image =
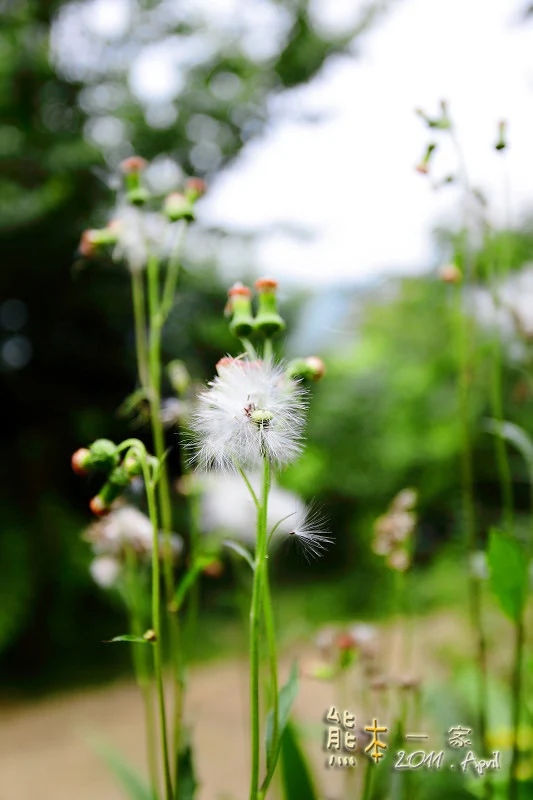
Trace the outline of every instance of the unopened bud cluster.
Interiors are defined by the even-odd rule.
[[[230,318],[230,331],[242,339],[256,338],[270,339],[285,330],[286,323],[279,313],[277,303],[278,281],[272,278],[264,277],[255,281],[255,287],[257,294],[257,306],[254,314],[253,301],[253,295],[251,289],[239,282],[234,284],[228,293],[228,300],[225,311],[226,315]],[[287,365],[286,373],[289,378],[317,381],[325,375],[325,364],[317,355],[304,358],[295,359]],[[225,359],[221,359],[218,366],[224,366]]]
[[[374,533],[372,548],[375,553],[385,557],[387,566],[398,571],[404,571],[408,569],[411,563],[412,537],[417,521],[417,517],[414,511],[417,501],[417,492],[412,489],[403,489],[393,500],[386,514],[378,518],[374,525]]]
[[[79,254],[86,258],[92,258],[108,246],[116,246],[121,255],[127,258],[128,252],[137,239],[143,235],[143,231],[136,228],[143,227],[140,217],[132,216],[134,209],[139,215],[141,208],[153,203],[154,199],[143,180],[143,174],[149,164],[146,160],[138,156],[132,156],[122,161],[120,166],[123,182],[123,200],[116,217],[104,229],[87,229],[82,234],[79,246]],[[195,217],[195,202],[206,192],[206,183],[200,178],[188,178],[181,192],[174,192],[167,196],[156,212],[166,224],[180,220],[193,221]],[[145,231],[145,235],[149,237],[149,231]]]
[[[257,291],[257,309],[254,315],[252,291],[241,283],[237,283],[228,291],[228,301],[226,307],[226,313],[230,318],[230,330],[239,338],[248,338],[254,335],[269,338],[285,330],[286,325],[279,313],[277,307],[277,292],[278,282],[270,278],[261,278],[254,283]]]
[[[99,473],[104,476],[105,481],[98,494],[94,496],[90,502],[90,508],[96,516],[104,516],[110,511],[114,501],[121,496],[132,480],[140,474],[142,470],[141,464],[136,454],[130,450],[121,461],[121,452],[115,443],[107,439],[98,439],[88,448],[80,448],[73,455],[71,461],[72,467],[75,473],[82,476],[86,476],[92,473]]]

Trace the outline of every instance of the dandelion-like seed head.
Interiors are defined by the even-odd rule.
[[[281,522],[279,532],[288,539],[293,540],[301,549],[307,561],[319,558],[324,555],[329,546],[333,544],[334,540],[329,531],[320,510],[313,506],[308,506]]]
[[[193,459],[201,468],[208,469],[212,468],[232,471],[239,468],[258,468],[266,457],[275,467],[282,467],[293,461],[300,452],[306,408],[305,391],[300,384],[286,377],[284,366],[267,361],[225,358],[217,363],[217,375],[210,384],[208,390],[199,395],[199,409],[193,417],[191,426],[197,451]]]

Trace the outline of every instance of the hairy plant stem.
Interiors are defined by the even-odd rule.
[[[264,462],[261,498],[257,513],[257,536],[251,607],[250,614],[250,709],[251,731],[251,774],[249,800],[258,800],[260,763],[260,645],[262,601],[264,596],[264,587],[267,551],[267,524],[268,498],[270,487],[270,463],[266,457]]]
[[[164,781],[165,790],[164,795],[165,800],[173,800],[173,790],[170,769],[163,679],[162,670],[161,628],[159,548],[159,523],[157,509],[155,486],[159,477],[160,462],[154,470],[149,466],[145,446],[138,439],[129,439],[121,443],[118,449],[120,451],[130,448],[138,456],[142,469],[146,493],[149,517],[152,525],[152,628],[154,635],[152,645],[153,649],[154,671],[158,705]]]
[[[153,644],[154,660],[154,667],[159,711],[165,793],[165,800],[173,800],[173,792],[170,768],[164,690],[162,668],[161,622],[160,583],[159,554],[159,525],[154,487],[145,461],[143,469],[148,505],[149,514],[153,529],[152,570],[152,626],[155,636]]]
[[[165,595],[167,609],[172,602],[175,590],[171,542],[172,512],[168,471],[165,459],[164,434],[161,419],[161,336],[164,318],[159,298],[159,264],[156,256],[150,256],[147,267],[150,326],[149,349],[149,368],[151,423],[155,454],[160,463],[160,478],[158,484],[158,497],[161,514],[161,522],[163,534],[163,564]],[[180,751],[184,680],[180,641],[180,627],[178,615],[169,612],[167,616],[174,681],[174,718],[173,733],[174,749],[176,753]],[[177,785],[178,779],[177,770],[178,758],[174,758],[176,773],[174,777]]]
[[[274,776],[277,762],[279,731],[278,679],[277,650],[273,611],[268,574],[268,564],[265,559],[263,578],[263,605],[265,626],[268,646],[270,678],[270,695],[273,712],[272,739],[271,750],[267,762],[267,773],[259,794],[259,798],[264,798]]]
[[[159,800],[159,779],[157,765],[154,711],[153,707],[152,686],[149,666],[147,662],[147,647],[139,647],[137,643],[132,643],[132,655],[137,684],[142,694],[145,720],[147,756],[153,800]],[[144,633],[142,613],[138,602],[141,595],[137,571],[138,566],[133,548],[129,544],[126,548],[126,564],[128,605],[131,633],[136,636],[140,636]]]

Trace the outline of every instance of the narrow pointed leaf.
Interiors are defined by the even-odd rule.
[[[179,752],[177,760],[177,775],[179,776],[178,785],[175,787],[174,800],[194,800],[198,784],[195,773],[191,743],[187,742]]]
[[[91,743],[94,750],[98,753],[109,769],[114,775],[125,794],[131,800],[154,800],[154,796],[149,786],[145,780],[123,756],[123,755],[108,742],[98,739],[94,739]]]
[[[185,573],[177,587],[172,605],[174,611],[179,611],[188,593],[203,570],[217,559],[208,557],[201,557],[195,562],[189,570]]]
[[[493,434],[500,436],[515,447],[519,451],[526,462],[530,474],[533,478],[533,442],[530,436],[524,429],[513,423],[506,421],[501,422],[495,419],[487,419],[485,425],[486,429]]]
[[[146,644],[152,643],[147,639],[142,636],[134,635],[120,635],[113,638],[109,640],[103,640],[104,643],[127,642],[139,643]]]
[[[277,698],[278,706],[278,737],[276,742],[273,741],[273,727],[274,719],[272,710],[269,711],[266,723],[266,756],[269,774],[273,771],[279,755],[281,744],[281,738],[284,730],[287,725],[292,706],[296,698],[298,691],[298,669],[296,661],[292,668],[287,682],[281,689]]]
[[[488,552],[488,564],[490,572],[490,583],[492,591],[505,614],[513,621],[518,621],[522,614],[526,599],[528,586],[528,562],[522,547],[518,541],[497,529],[492,529],[490,533]]]
[[[227,547],[231,549],[239,555],[244,559],[245,559],[253,571],[255,570],[254,562],[252,556],[248,550],[238,543],[234,541],[230,540],[224,540],[223,544]]]
[[[284,800],[318,800],[318,796],[307,761],[298,740],[296,729],[292,723],[287,723],[281,738],[281,769],[283,793]]]

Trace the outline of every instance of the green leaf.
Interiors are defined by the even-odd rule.
[[[184,601],[187,594],[194,584],[203,570],[217,559],[213,557],[200,557],[190,568],[183,577],[177,587],[172,604],[172,609],[175,613],[179,611]]]
[[[106,741],[99,739],[94,739],[91,743],[93,747],[114,775],[127,796],[132,800],[154,800],[154,796],[148,784],[124,758],[121,753]]]
[[[309,766],[299,743],[295,727],[292,723],[288,723],[285,728],[281,740],[281,771],[284,800],[318,800],[318,795],[315,788]]]
[[[189,740],[187,743],[180,749],[177,760],[177,773],[179,777],[178,784],[175,789],[174,800],[192,800],[195,796],[198,785],[194,768],[192,748]]]
[[[511,444],[513,444],[520,453],[526,462],[530,475],[530,477],[533,481],[533,442],[530,436],[524,429],[513,423],[506,421],[501,422],[495,419],[487,419],[485,425],[486,430],[501,437]]]
[[[287,683],[282,687],[277,698],[278,706],[278,737],[276,742],[273,741],[273,723],[274,721],[273,710],[269,711],[266,722],[266,753],[268,769],[269,774],[273,771],[279,755],[281,744],[281,738],[284,730],[288,722],[291,709],[298,692],[298,669],[296,661],[292,667]]]
[[[490,572],[490,587],[506,615],[515,622],[519,620],[522,614],[527,594],[528,580],[528,562],[522,547],[518,541],[497,529],[491,529],[489,538],[488,557],[488,564]]]
[[[238,543],[234,541],[230,540],[224,540],[223,545],[231,549],[242,557],[249,565],[254,572],[255,567],[252,555],[247,549]]]
[[[134,635],[121,635],[112,638],[111,640],[103,640],[104,643],[127,642],[132,642],[137,643],[148,644],[152,642],[142,636]]]

